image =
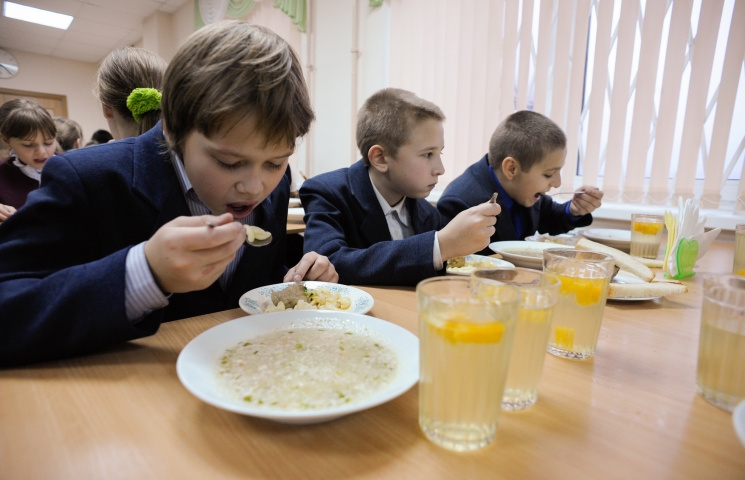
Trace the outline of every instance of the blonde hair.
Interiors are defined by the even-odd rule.
[[[80,139],[82,143],[83,136],[82,129],[78,123],[71,119],[64,117],[58,116],[54,118],[54,122],[57,128],[57,133],[56,137],[58,145],[62,151],[67,151],[75,148],[75,144],[78,139]]]
[[[533,111],[524,110],[513,113],[497,126],[490,139],[488,158],[490,164],[494,170],[499,169],[504,159],[508,157],[514,158],[518,163],[521,170],[527,172],[547,155],[555,150],[566,148],[566,136],[560,127],[548,117]]]
[[[127,106],[127,99],[136,88],[151,88],[162,91],[163,77],[167,67],[166,61],[156,54],[148,50],[134,47],[121,47],[112,51],[103,61],[98,70],[93,92],[101,103],[115,110],[120,116],[134,124],[138,124]],[[160,119],[160,109],[154,109],[142,115],[139,125],[139,135],[152,128]]]
[[[51,114],[43,107],[38,103],[30,99],[24,98],[17,98],[6,102],[0,106],[0,135],[6,139],[15,138],[24,139],[28,139],[40,132],[47,138],[56,138],[57,128]]]
[[[295,146],[297,139],[307,133],[314,118],[307,89],[299,59],[288,43],[269,29],[237,20],[213,23],[192,34],[171,61],[165,76],[162,102],[164,128],[168,134],[170,146],[178,155],[183,156],[183,146],[188,134],[195,130],[209,138],[215,133],[231,127],[250,115],[256,120],[257,133],[264,136],[265,144]]]
[[[369,165],[368,152],[372,146],[379,145],[391,155],[395,156],[400,148],[410,139],[413,129],[422,121],[430,119],[441,121],[445,121],[445,116],[440,108],[432,102],[425,100],[406,90],[394,88],[386,88],[375,93],[367,99],[359,111],[357,119],[356,134],[357,145],[361,153],[365,165]]]

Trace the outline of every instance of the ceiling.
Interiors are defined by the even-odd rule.
[[[74,20],[67,31],[3,17],[0,8],[0,46],[11,50],[35,53],[60,58],[94,63],[98,63],[112,50],[117,47],[136,43],[142,38],[143,21],[157,11],[169,14],[173,13],[192,0],[13,0],[17,3],[73,16]]]

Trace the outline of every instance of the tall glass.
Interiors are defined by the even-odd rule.
[[[631,219],[631,230],[630,253],[633,256],[653,259],[657,258],[661,244],[662,236],[665,226],[664,216],[660,215],[642,214],[632,214]]]
[[[481,294],[491,294],[492,285],[508,284],[517,287],[521,295],[518,318],[505,388],[502,400],[502,409],[512,411],[525,409],[535,404],[537,400],[539,383],[541,378],[550,333],[554,307],[557,301],[560,281],[556,275],[523,268],[499,269],[478,270],[472,273],[474,288]]]
[[[607,296],[609,283],[614,271],[615,262],[613,257],[598,252],[567,249],[546,249],[543,253],[544,271],[556,274],[561,282],[558,299],[555,308],[547,351],[556,356],[573,359],[584,359],[592,356],[595,352]]]
[[[697,369],[697,390],[707,401],[718,407],[731,412],[740,401],[745,400],[745,278],[732,275],[708,275],[703,278],[704,289]]]
[[[500,407],[512,345],[520,295],[516,288],[506,285],[500,286],[488,297],[472,293],[469,277],[447,277],[428,278],[417,285],[420,343],[419,420],[424,435],[434,443],[444,448],[456,451],[470,451],[486,447],[495,437],[500,413]]]
[[[735,244],[733,266],[733,274],[741,276],[745,276],[745,224],[740,224],[735,226]]]

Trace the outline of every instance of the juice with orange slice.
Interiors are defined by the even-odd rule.
[[[630,255],[635,256],[652,259],[657,258],[661,243],[662,235],[665,225],[663,215],[632,214],[631,225]]]
[[[550,261],[544,256],[544,269],[556,273],[561,282],[558,299],[555,307],[547,351],[557,356],[574,359],[584,359],[594,355],[598,339],[610,281],[615,263],[612,257],[596,252],[567,251],[564,255],[555,250],[547,250],[544,254],[555,251],[559,257],[553,256]]]
[[[469,451],[485,447],[494,439],[501,410],[501,404],[514,333],[519,296],[511,286],[501,296],[505,300],[477,298],[469,291],[469,278],[438,277],[421,282],[417,288],[419,312],[420,362],[419,402],[419,424],[425,436],[434,443],[444,448],[457,451]]]

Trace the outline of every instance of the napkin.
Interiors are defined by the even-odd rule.
[[[704,255],[711,244],[720,232],[722,228],[718,228],[705,232],[706,217],[699,214],[698,204],[695,200],[678,198],[678,214],[676,218],[670,211],[665,211],[665,222],[668,233],[667,245],[663,265],[663,269],[666,276],[678,279],[695,275],[694,269],[696,260]]]

